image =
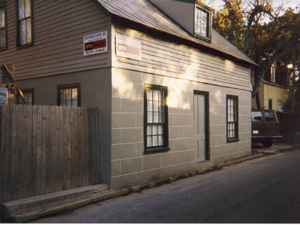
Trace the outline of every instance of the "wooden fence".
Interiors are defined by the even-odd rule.
[[[99,124],[98,109],[75,107],[39,106],[11,105],[2,105],[0,108],[0,202],[4,202],[53,192],[75,188],[97,183],[100,183],[100,167]]]

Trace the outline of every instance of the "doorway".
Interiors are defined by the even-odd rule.
[[[210,159],[209,144],[209,96],[208,92],[206,92],[194,91],[194,99],[193,106],[194,110],[193,114],[194,120],[194,139],[195,159],[197,161],[205,161]]]

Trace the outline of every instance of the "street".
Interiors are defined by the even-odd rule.
[[[178,181],[155,188],[148,189],[138,193],[133,193],[127,196],[120,197],[59,214],[51,217],[39,219],[31,222],[40,223],[160,223],[233,223],[300,223],[300,150],[278,154],[249,161],[203,175],[199,175]]]

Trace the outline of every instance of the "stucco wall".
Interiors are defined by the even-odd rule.
[[[144,183],[154,180],[158,180],[198,168],[202,168],[234,158],[251,154],[251,95],[250,91],[246,91],[194,82],[182,79],[178,79],[140,72],[123,69],[112,68],[112,187],[116,189]],[[143,119],[144,115],[144,83],[165,86],[168,88],[168,102],[169,144],[170,150],[164,153],[144,154]],[[203,162],[195,162],[193,118],[193,96],[194,90],[209,92],[210,130],[210,160]],[[226,132],[226,94],[239,96],[239,137],[240,141],[232,143],[227,143]]]

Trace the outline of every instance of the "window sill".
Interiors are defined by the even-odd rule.
[[[162,152],[166,152],[170,150],[170,148],[168,147],[158,147],[156,148],[150,148],[145,150],[144,153],[147,154],[157,153]]]
[[[17,49],[18,50],[22,49],[33,46],[33,43],[28,43],[30,44],[20,45],[22,46],[17,46],[16,50]]]
[[[227,143],[236,142],[240,141],[240,139],[236,138],[232,138],[234,139],[227,139]]]
[[[211,37],[203,36],[199,34],[195,33],[194,32],[194,36],[197,38],[201,39],[202,40],[210,43],[211,41]]]

